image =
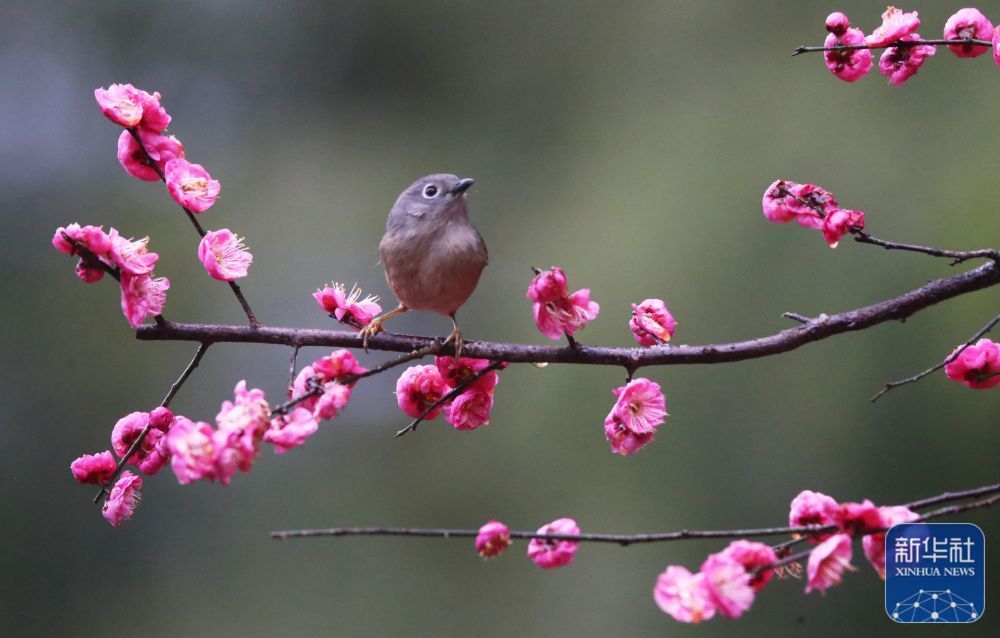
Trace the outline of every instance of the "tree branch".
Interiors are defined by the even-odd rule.
[[[865,45],[840,45],[827,47],[823,46],[799,46],[792,53],[793,57],[806,53],[817,52],[858,50],[865,49],[874,50],[901,47],[910,47],[922,45],[964,45],[968,44],[991,47],[993,42],[969,38],[961,39],[940,39],[903,41],[899,40],[882,45],[875,46]]]
[[[585,533],[577,535],[539,533],[534,531],[509,531],[510,538],[561,540],[610,543],[626,546],[633,544],[664,542],[703,538],[742,538],[798,534],[803,536],[800,542],[819,535],[836,531],[836,526],[787,526],[766,528],[718,530],[683,530],[663,533],[635,534],[630,535]],[[478,530],[468,529],[400,528],[390,527],[362,527],[358,528],[333,528],[272,531],[271,539],[359,536],[395,536],[449,538],[460,538],[477,537]],[[954,505],[929,512],[920,516],[920,521],[992,505],[1000,499],[1000,483],[960,492],[947,492],[936,496],[905,504],[909,509],[917,509],[931,505],[964,500],[977,496],[992,494],[989,498],[960,505]],[[777,567],[794,561],[790,557],[770,566]],[[868,530],[865,534],[884,532],[884,529]],[[784,548],[795,543],[785,543]]]
[[[726,363],[776,355],[843,333],[865,329],[888,321],[905,319],[919,311],[946,300],[1000,284],[1000,263],[991,261],[969,271],[933,281],[903,294],[865,307],[836,314],[809,319],[803,324],[766,337],[731,343],[700,345],[668,345],[645,349],[585,346],[565,347],[479,341],[467,341],[464,345],[465,356],[515,363],[557,363],[622,366],[631,371],[646,366]],[[136,331],[139,340],[260,343],[265,344],[362,348],[362,339],[356,332],[347,331],[225,325],[169,323],[165,325],[143,325]],[[383,333],[369,339],[368,346],[371,350],[402,352],[425,350],[429,353],[439,353],[444,346],[435,338]]]
[[[960,347],[945,359],[941,362],[917,374],[907,378],[887,383],[883,388],[869,400],[874,403],[885,394],[891,390],[897,387],[918,381],[932,373],[944,367],[953,361],[967,348],[971,346],[980,338],[987,333],[1000,322],[1000,314],[998,314]]]

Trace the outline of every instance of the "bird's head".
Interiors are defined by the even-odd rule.
[[[432,222],[443,222],[467,220],[465,194],[475,181],[470,178],[461,178],[451,174],[435,174],[423,177],[415,181],[400,194],[389,215],[387,226],[389,231],[403,231]]]

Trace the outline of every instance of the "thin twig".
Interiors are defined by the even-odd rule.
[[[289,377],[287,393],[287,398],[292,398],[294,381],[297,369],[297,359],[301,346],[295,343],[292,348],[292,353],[290,358],[289,371]]]
[[[772,335],[739,342],[701,345],[675,345],[668,348],[617,348],[582,345],[575,348],[526,344],[474,341],[464,342],[464,353],[470,357],[515,363],[555,363],[621,366],[631,369],[658,365],[719,364],[777,355],[839,334],[865,329],[888,321],[905,319],[921,310],[955,297],[1000,284],[1000,264],[990,261],[974,269],[931,282],[898,296],[864,307],[815,319]],[[136,334],[139,340],[154,340],[259,343],[282,345],[321,346],[360,348],[363,340],[356,332],[348,331],[263,327],[253,330],[246,326],[171,323],[165,326],[148,325],[140,327]],[[410,352],[438,344],[435,338],[382,333],[368,340],[369,350]]]
[[[229,285],[248,319],[250,325],[255,328],[261,326],[240,288],[234,281],[229,281]],[[166,183],[165,175],[157,163],[150,157],[146,148],[138,133],[138,129],[134,127],[127,129],[135,142],[145,155],[147,160],[146,164],[154,170],[164,184]],[[204,238],[207,233],[198,221],[192,211],[181,204],[182,209],[200,237]]]
[[[357,381],[383,372],[392,368],[429,355],[438,353],[448,344],[441,342],[437,342],[403,355],[395,359],[385,362],[362,373],[348,375],[344,378],[346,383],[353,383]]]
[[[952,259],[952,266],[973,259],[989,259],[995,261],[1000,260],[1000,251],[993,249],[983,249],[967,251],[957,251],[912,244],[887,241],[877,238],[862,230],[854,229],[852,232],[855,242],[879,246],[888,250],[897,250],[922,253],[933,256]]]
[[[910,47],[924,45],[963,45],[992,46],[992,42],[984,40],[969,38],[961,39],[944,39],[896,41],[882,45],[873,46],[865,44],[854,45],[818,46],[799,46],[792,53],[793,57],[806,53],[832,51],[843,51],[867,49],[874,50],[901,47]]]
[[[741,538],[799,534],[799,538],[779,544],[778,548],[786,548],[820,535],[836,531],[836,526],[793,526],[747,529],[709,530],[684,530],[662,533],[638,534],[551,534],[528,531],[510,531],[511,538],[528,539],[539,538],[553,540],[564,540],[613,543],[624,546],[645,543],[666,542],[698,538]],[[469,529],[401,528],[395,527],[362,527],[358,528],[334,528],[273,531],[270,536],[274,539],[355,536],[400,536],[454,538],[475,537],[479,530]],[[959,492],[949,492],[903,505],[912,510],[934,504],[958,501],[987,494],[998,493],[988,499],[971,503],[943,508],[922,515],[920,521],[990,505],[1000,499],[1000,483]],[[885,529],[870,530],[864,533],[878,533]]]
[[[470,387],[481,378],[492,371],[498,370],[504,367],[506,363],[502,361],[495,361],[475,374],[470,376],[449,392],[430,405],[416,418],[412,421],[404,428],[398,431],[393,438],[398,438],[411,431],[414,431],[421,422],[430,414],[444,404],[453,399]]]
[[[885,384],[883,388],[870,399],[873,403],[889,391],[900,386],[916,382],[951,363],[969,347],[973,345],[976,341],[989,332],[1000,322],[1000,314],[998,314],[960,347],[945,359],[939,363],[917,374],[910,377],[891,382]]]
[[[101,499],[107,492],[108,487],[115,483],[131,457],[137,452],[152,426],[148,423],[139,434],[127,451],[118,462],[112,475],[105,481],[100,490],[93,500],[96,505]],[[210,347],[211,343],[201,343],[192,359],[175,382],[171,386],[161,402],[159,407],[167,407],[194,370],[199,364],[206,351]]]

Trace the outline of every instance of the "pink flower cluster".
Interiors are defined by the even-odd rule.
[[[313,296],[316,301],[322,309],[342,323],[356,327],[362,327],[368,325],[374,317],[378,315],[382,309],[378,302],[379,297],[370,295],[361,300],[362,290],[356,285],[352,287],[349,294],[343,284],[335,282],[316,291]]]
[[[348,350],[338,350],[304,368],[293,384],[293,394],[297,403],[289,415],[281,412],[274,416],[262,390],[248,389],[245,380],[235,386],[233,400],[223,402],[215,419],[215,426],[172,413],[168,408],[159,407],[150,412],[134,412],[120,419],[112,430],[111,441],[114,452],[138,468],[142,474],[153,475],[169,463],[179,483],[184,484],[206,480],[228,485],[236,473],[249,471],[259,454],[262,442],[273,445],[276,453],[281,454],[301,444],[317,430],[319,420],[331,420],[348,403],[354,382],[350,377],[365,372]],[[104,508],[104,516],[116,527],[134,513],[142,480],[125,471],[114,486]],[[110,450],[91,455],[84,455],[71,463],[71,472],[77,481],[105,486],[114,475],[118,464]]]
[[[865,214],[861,211],[840,208],[839,204],[833,194],[818,186],[811,184],[804,184],[783,180],[777,180],[766,189],[762,201],[763,216],[774,223],[786,223],[794,220],[803,227],[820,230],[830,248],[836,248],[844,234],[863,229],[865,224]]]
[[[751,607],[757,592],[763,588],[773,575],[772,570],[757,571],[777,561],[775,550],[762,543],[743,540],[736,540],[720,552],[711,555],[704,561],[699,572],[693,574],[682,566],[671,565],[659,576],[653,591],[654,600],[661,610],[680,622],[695,623],[711,619],[717,612],[728,618],[737,618]]]
[[[298,402],[289,414],[282,414],[272,419],[271,426],[264,435],[264,439],[275,446],[275,451],[280,454],[303,444],[307,438],[316,432],[320,421],[333,419],[348,405],[357,376],[367,371],[348,350],[340,349],[305,366],[296,377],[292,386],[292,400]]]
[[[927,44],[914,44],[899,46],[887,46],[895,43],[922,42],[922,37],[916,31],[920,24],[917,11],[905,12],[890,5],[882,15],[882,24],[865,38],[860,29],[852,28],[846,15],[840,12],[833,13],[826,19],[826,27],[829,33],[823,46],[830,47],[867,45],[876,48],[886,47],[879,61],[879,70],[894,86],[901,86],[916,73],[927,59],[935,54],[936,46]],[[977,8],[964,8],[952,15],[945,24],[943,39],[992,41],[996,63],[1000,65],[1000,38],[991,23]],[[847,82],[854,82],[867,74],[873,64],[870,48],[824,51],[826,67],[837,77]],[[990,50],[989,46],[966,42],[958,44],[949,44],[948,48],[958,57],[976,57]]]
[[[656,430],[664,421],[667,414],[664,396],[658,384],[644,378],[637,378],[620,387],[613,390],[617,400],[605,420],[604,424],[605,436],[611,447],[612,452],[624,456],[631,455],[652,441],[655,437]]]
[[[664,612],[681,622],[695,623],[712,618],[717,613],[728,618],[737,618],[749,609],[756,595],[778,571],[770,567],[780,559],[774,548],[762,543],[738,539],[722,551],[707,557],[698,573],[693,574],[681,566],[670,566],[660,575],[653,592],[654,600]],[[897,524],[917,520],[919,516],[907,508],[900,506],[877,507],[869,499],[859,503],[840,503],[825,494],[806,490],[795,497],[790,506],[789,527],[811,526],[832,528],[830,533],[809,535],[809,540],[815,544],[808,558],[806,592],[821,591],[840,583],[845,571],[856,569],[851,564],[853,538],[861,536],[865,555],[881,577],[885,578],[885,538],[883,530]]]
[[[150,413],[136,412],[120,419],[113,428],[111,437],[112,447],[125,463],[131,463],[137,466],[143,474],[154,475],[169,460],[160,452],[164,434],[173,419],[173,415],[167,408],[159,407]],[[101,512],[109,523],[116,527],[131,517],[140,499],[141,478],[129,471],[123,471],[112,488]],[[108,450],[91,455],[85,454],[73,461],[70,467],[73,477],[80,483],[106,486],[115,474],[118,464],[112,452]],[[142,432],[148,429],[146,436],[133,453],[124,461],[125,456]]]
[[[202,213],[214,204],[220,193],[220,184],[200,165],[187,162],[184,147],[176,137],[162,135],[172,119],[160,103],[160,93],[151,94],[128,84],[113,84],[107,89],[101,88],[95,89],[95,98],[102,111],[109,120],[126,128],[118,139],[118,158],[126,172],[139,179],[149,181],[164,180],[173,199],[181,206],[195,213]]]
[[[836,527],[835,532],[810,537],[810,542],[819,543],[810,555],[807,570],[808,576],[806,592],[817,589],[823,592],[829,587],[840,583],[844,571],[851,569],[850,562],[852,554],[851,539],[861,535],[865,556],[883,579],[885,568],[885,537],[881,530],[898,523],[911,522],[919,518],[918,514],[902,506],[877,506],[869,500],[858,503],[839,503],[831,497],[822,493],[805,490],[793,499],[790,507],[789,526]]]
[[[1000,345],[987,338],[982,338],[975,344],[963,348],[952,361],[945,365],[945,373],[948,378],[973,389],[991,389],[1000,385]],[[962,348],[961,345],[953,354]]]
[[[396,390],[397,402],[401,410],[409,416],[417,418],[451,392],[488,367],[491,361],[485,359],[461,358],[437,356],[434,365],[413,366],[404,371],[397,381]],[[423,418],[430,421],[443,412],[446,421],[458,430],[472,430],[480,426],[489,424],[491,411],[494,401],[494,390],[499,381],[499,375],[494,369],[479,378],[455,397],[437,406]]]
[[[558,568],[572,563],[580,543],[576,541],[566,539],[532,538],[529,543],[527,555],[535,564],[544,569]],[[481,557],[490,558],[498,556],[506,550],[511,543],[510,529],[503,523],[496,520],[490,520],[480,528],[475,540],[475,547]],[[560,518],[539,528],[536,533],[544,535],[579,536],[580,530],[575,520],[571,518]]]
[[[529,286],[526,297],[533,302],[533,317],[540,332],[550,339],[557,340],[565,335],[571,336],[597,317],[600,309],[599,304],[590,300],[590,290],[585,288],[569,294],[565,273],[561,268],[553,267],[549,270],[539,271]]]
[[[666,343],[673,337],[677,324],[663,300],[653,298],[645,300],[639,304],[632,304],[632,314],[629,325],[635,339],[641,346],[650,347]]]
[[[53,246],[62,253],[70,255],[82,254],[76,268],[76,275],[84,282],[91,283],[101,280],[105,272],[104,266],[116,270],[120,277],[121,299],[121,308],[130,325],[136,329],[147,317],[161,314],[166,302],[166,292],[171,285],[167,277],[154,277],[153,270],[159,255],[148,250],[148,237],[137,240],[125,239],[113,228],[106,234],[100,226],[84,226],[74,223],[57,229],[52,239]]]
[[[216,481],[227,486],[237,471],[246,472],[250,470],[259,453],[261,443],[270,425],[270,408],[263,391],[256,389],[247,389],[245,381],[241,381],[234,387],[234,401],[224,401],[215,419],[216,427],[212,427],[209,423],[196,421],[180,416],[175,418],[164,440],[164,446],[170,457],[171,466],[179,483],[187,484],[200,480]]]

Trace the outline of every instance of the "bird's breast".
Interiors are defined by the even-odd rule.
[[[380,256],[385,268],[387,282],[401,303],[414,310],[425,310],[447,315],[454,313],[471,295],[487,262],[486,248],[477,231],[469,224],[444,226],[439,232],[420,232],[401,234],[386,233],[379,247]]]

